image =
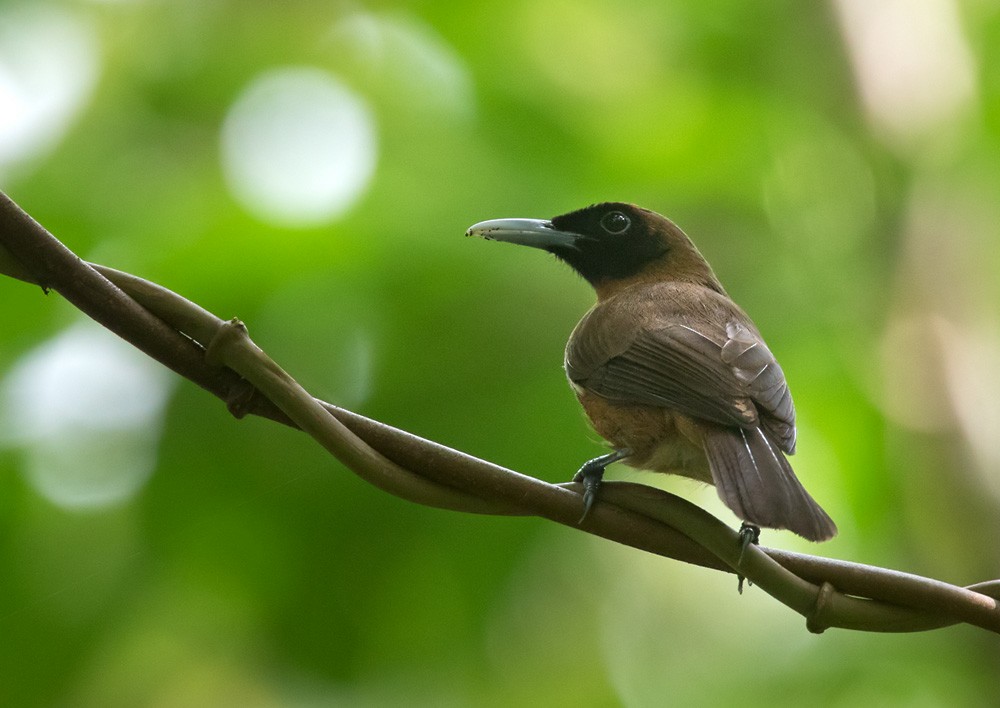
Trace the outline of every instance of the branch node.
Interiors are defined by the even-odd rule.
[[[237,318],[233,318],[220,326],[205,349],[205,361],[212,366],[223,366],[225,362],[225,350],[234,342],[247,336],[247,330],[244,324]]]
[[[833,585],[828,582],[823,582],[818,592],[815,606],[811,615],[806,618],[806,622],[807,630],[812,633],[818,634],[822,633],[831,626],[825,615],[832,606],[832,601],[837,592]]]

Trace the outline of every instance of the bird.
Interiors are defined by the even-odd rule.
[[[584,519],[597,498],[605,468],[615,461],[642,470],[680,475],[714,485],[722,501],[742,522],[743,545],[757,541],[760,528],[787,529],[810,541],[827,541],[837,533],[837,526],[800,483],[787,459],[796,449],[795,409],[785,375],[752,320],[730,297],[691,239],[670,218],[625,202],[603,202],[546,220],[517,218],[484,220],[468,228],[466,235],[543,249],[568,265],[593,287],[597,301],[572,330],[564,352],[564,369],[570,385],[595,431],[609,443],[613,451],[583,463],[573,480],[583,484]]]

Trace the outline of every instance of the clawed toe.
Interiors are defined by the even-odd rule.
[[[632,454],[631,450],[624,448],[590,460],[583,464],[573,477],[574,482],[583,484],[584,489],[583,493],[584,511],[578,523],[582,523],[587,517],[597,497],[606,467],[610,464],[618,461]]]

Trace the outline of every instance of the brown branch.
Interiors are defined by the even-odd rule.
[[[713,569],[738,572],[808,619],[809,630],[820,631],[830,626],[877,631],[918,631],[963,621],[1000,633],[999,581],[966,588],[881,568],[751,546],[741,561],[736,533],[700,508],[660,490],[634,484],[607,483],[601,500],[583,525],[579,525],[580,499],[575,485],[554,485],[520,474],[312,398],[247,338],[242,324],[222,320],[165,288],[125,273],[83,262],[0,192],[0,272],[56,290],[80,310],[160,362],[224,400],[237,418],[249,412],[304,430],[359,475],[388,492],[425,504],[480,513],[535,515],[653,553]]]

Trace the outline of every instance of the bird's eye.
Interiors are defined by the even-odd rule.
[[[602,217],[600,223],[603,229],[609,233],[616,235],[624,233],[631,226],[631,220],[623,213],[618,211],[614,211],[608,213]]]

